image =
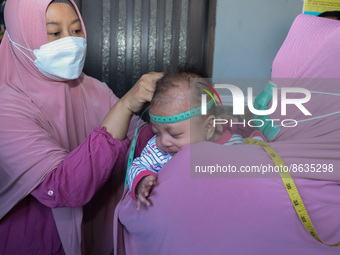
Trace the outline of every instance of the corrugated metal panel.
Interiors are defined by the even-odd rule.
[[[152,71],[163,71],[170,65],[177,65],[187,62],[198,63],[210,74],[211,64],[204,61],[209,57],[207,45],[209,41],[207,37],[208,33],[207,29],[209,22],[209,9],[215,8],[215,4],[210,4],[217,1],[199,0],[104,0],[99,1],[87,0],[78,0],[77,3],[81,10],[87,30],[88,38],[88,55],[84,70],[88,74],[106,82],[118,96],[124,95],[142,74]]]

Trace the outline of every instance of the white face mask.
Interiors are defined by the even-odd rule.
[[[86,55],[86,39],[79,37],[65,37],[41,46],[40,49],[32,50],[26,48],[12,41],[7,31],[8,38],[14,46],[28,58],[30,59],[43,75],[47,77],[57,81],[61,81],[77,79],[80,75],[84,66],[85,59]],[[23,52],[20,48],[25,49],[34,53],[36,60],[33,60]]]

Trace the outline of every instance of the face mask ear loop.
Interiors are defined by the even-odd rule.
[[[310,93],[315,94],[327,95],[336,96],[340,96],[340,94],[326,92],[316,91],[309,91]],[[278,90],[281,90],[281,88],[278,88]]]
[[[333,115],[340,114],[340,111],[336,111],[338,112],[335,112],[319,116],[306,119],[302,120],[299,120],[295,122],[291,122],[284,124],[287,125],[309,121],[322,118],[333,116]],[[330,93],[326,92],[314,91],[310,91],[310,93],[315,94],[329,95],[336,96],[340,96],[340,94]],[[282,124],[278,126],[283,126]],[[280,87],[279,90],[281,89]]]
[[[336,96],[340,96],[340,94],[331,93],[325,92],[311,91],[310,92],[310,93],[315,94],[329,95]]]
[[[18,44],[11,40],[9,33],[6,31],[8,37],[10,41],[13,45],[15,48],[16,48],[24,55],[30,60],[33,62],[35,61],[33,60],[26,54],[19,48],[21,48],[25,49],[25,50],[33,52],[33,51],[22,46]]]
[[[295,122],[290,122],[284,124],[286,125],[290,125],[292,124],[304,122],[318,119],[323,118],[329,117],[335,115],[340,114],[340,111],[336,111],[338,112],[335,112],[319,116],[315,117],[302,120],[299,120]],[[283,126],[282,124],[279,126]]]

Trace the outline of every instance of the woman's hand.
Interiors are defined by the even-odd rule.
[[[129,110],[133,113],[138,113],[143,107],[146,102],[150,102],[153,96],[154,91],[157,80],[159,80],[163,75],[163,73],[149,72],[151,73],[145,74],[138,80],[138,81],[121,99]]]
[[[111,134],[113,138],[120,140],[124,140],[126,136],[129,126],[133,114],[139,112],[142,108],[145,103],[151,101],[157,80],[163,76],[163,73],[153,73],[144,74],[137,83],[115,104],[111,109],[104,119],[101,125],[102,127],[106,127],[106,131]]]

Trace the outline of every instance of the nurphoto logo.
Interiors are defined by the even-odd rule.
[[[312,115],[304,105],[306,103],[310,101],[311,97],[311,92],[304,88],[288,87],[286,88],[281,88],[281,115],[285,117],[286,113],[287,105],[294,105],[306,116]],[[215,89],[226,89],[231,92],[233,101],[232,105],[233,109],[233,115],[236,116],[245,114],[245,98],[244,94],[240,88],[231,84],[216,84],[213,88],[207,84],[201,83],[211,89],[217,97],[222,105],[222,102],[220,96]],[[270,109],[257,109],[254,107],[253,96],[253,87],[247,87],[247,106],[250,112],[258,116],[268,116],[273,113],[274,113],[278,105],[278,90],[276,87],[272,87],[272,94],[271,98],[272,102]],[[265,125],[265,121],[270,122],[273,127],[274,125],[274,121],[281,122],[281,126],[286,127],[294,127],[297,125],[297,121],[293,119],[267,119],[262,117],[261,119],[252,119],[248,121],[248,125],[252,127],[260,127]],[[200,88],[207,93],[201,95],[201,115],[207,115],[207,95],[209,95],[216,104],[214,97],[210,92],[204,89]],[[232,127],[233,124],[242,124],[246,125],[245,121],[241,122],[232,122],[232,120],[220,119],[214,119],[214,126],[218,124],[227,124],[229,121]],[[288,98],[287,95],[292,93],[304,96],[300,98]]]

